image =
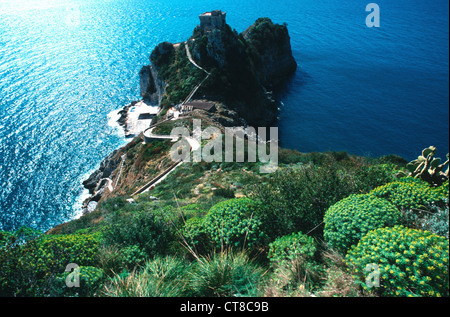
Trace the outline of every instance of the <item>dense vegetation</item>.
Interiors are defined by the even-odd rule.
[[[135,203],[126,202],[127,196],[111,197],[101,202],[95,211],[62,226],[56,231],[45,234],[26,228],[13,232],[0,232],[0,295],[5,296],[311,296],[448,296],[448,180],[438,187],[418,178],[396,176],[405,168],[405,161],[395,156],[373,159],[357,157],[341,152],[304,154],[282,148],[278,172],[271,174],[259,174],[258,163],[186,163],[166,179],[151,193],[135,197]],[[377,266],[379,274],[379,286],[373,287],[367,280],[367,264]],[[65,283],[73,280],[78,273],[81,287],[67,287]],[[77,265],[76,271],[65,270],[70,262]],[[134,156],[143,155],[137,149]]]
[[[431,232],[412,229],[400,226],[396,226],[392,228],[381,228],[369,232],[358,244],[353,246],[346,258],[354,272],[355,278],[361,280],[363,287],[368,290],[366,278],[363,273],[369,263],[379,263],[379,294],[389,296],[449,296],[449,276],[448,272],[449,250],[448,240]]]
[[[161,79],[166,83],[165,92],[161,101],[161,107],[166,109],[182,102],[194,88],[205,76],[205,74],[190,63],[187,57],[184,43],[182,43],[175,49],[171,43],[163,42],[153,51],[149,59],[156,68]]]

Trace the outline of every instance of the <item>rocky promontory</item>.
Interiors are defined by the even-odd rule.
[[[224,12],[217,10],[200,15],[200,24],[195,28],[191,37],[185,41],[175,44],[164,42],[158,45],[152,52],[150,56],[150,64],[143,67],[140,72],[141,96],[153,100],[157,100],[162,109],[167,109],[181,103],[191,90],[205,77],[205,73],[193,67],[186,57],[186,45],[196,63],[210,74],[192,98],[219,101],[230,109],[236,111],[250,126],[272,126],[277,120],[278,110],[278,104],[272,97],[272,91],[285,79],[289,78],[296,70],[297,64],[292,54],[289,35],[286,24],[275,24],[268,18],[261,18],[243,32],[239,34],[226,23]]]
[[[123,127],[127,136],[138,136],[140,131],[129,131],[131,116],[130,111],[138,106],[157,105],[159,110],[158,114],[151,114],[153,123],[165,119],[169,109],[179,108],[188,99],[212,101],[217,105],[213,113],[197,109],[183,115],[187,117],[197,116],[215,123],[220,126],[245,126],[264,127],[273,126],[277,120],[279,106],[272,93],[281,83],[295,72],[297,64],[292,54],[289,35],[286,24],[275,24],[268,18],[261,18],[240,34],[226,23],[224,12],[217,10],[199,15],[200,25],[196,26],[191,37],[182,42],[176,43],[162,42],[153,49],[150,55],[150,65],[144,65],[139,72],[140,94],[143,100],[135,101],[121,109],[119,122]],[[89,203],[93,201],[98,202],[102,197],[106,189],[111,186],[113,174],[120,164],[121,158],[116,151],[107,157],[100,166],[83,184],[89,191],[91,196],[84,202],[84,209],[88,210]]]

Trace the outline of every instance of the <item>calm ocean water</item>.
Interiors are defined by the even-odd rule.
[[[280,96],[283,103],[279,123],[282,146],[305,151],[345,150],[355,154],[376,156],[393,153],[412,160],[425,146],[436,145],[442,158],[448,152],[449,134],[449,65],[448,0],[414,0],[376,1],[381,10],[381,28],[367,28],[365,24],[367,0],[294,0],[200,1],[127,0],[0,0],[0,230],[10,230],[26,225],[44,230],[79,215],[81,202],[86,193],[80,184],[99,164],[106,155],[126,142],[120,130],[108,124],[108,114],[139,98],[138,73],[141,66],[148,63],[148,57],[154,46],[163,41],[176,42],[187,39],[198,22],[198,14],[214,9],[227,11],[227,22],[240,33],[259,17],[268,16],[276,23],[288,23],[294,55],[299,64],[299,69]]]

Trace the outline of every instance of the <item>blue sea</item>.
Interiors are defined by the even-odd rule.
[[[105,156],[127,142],[120,129],[112,124],[114,111],[139,98],[139,69],[146,64],[153,47],[162,41],[179,42],[188,38],[199,21],[198,14],[218,8],[227,12],[227,22],[240,33],[260,17],[269,17],[276,23],[287,23],[294,55],[299,65],[298,71],[279,94],[281,103],[279,126],[282,146],[302,151],[347,151],[353,154],[375,156],[394,154],[413,160],[425,146],[437,146],[439,156],[444,157],[449,150],[449,6],[448,0],[342,0],[245,0],[190,0],[0,0],[0,230],[13,230],[23,225],[44,230],[79,216],[81,203],[87,194],[81,183],[100,163]],[[376,1],[380,9],[380,28],[366,27],[366,4]]]

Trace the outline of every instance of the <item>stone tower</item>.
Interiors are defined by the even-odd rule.
[[[226,13],[221,11],[222,10],[215,10],[213,11],[204,13],[199,16],[200,20],[200,27],[205,30],[220,29],[226,24],[225,17],[226,19]]]

